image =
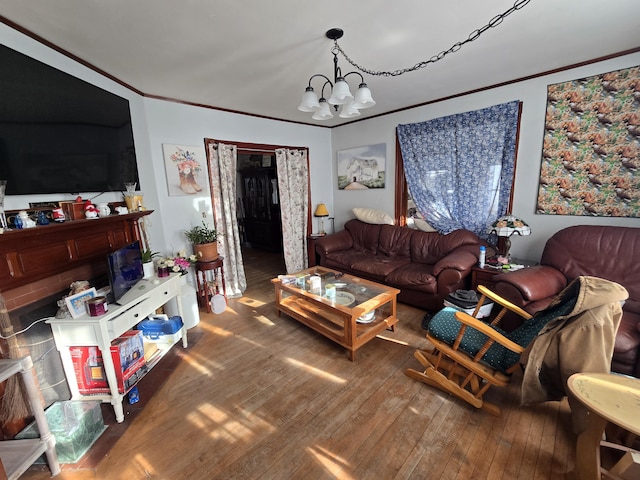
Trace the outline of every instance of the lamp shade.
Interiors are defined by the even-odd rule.
[[[349,102],[343,105],[340,112],[339,117],[344,118],[353,118],[361,115],[361,114],[358,109],[354,106],[354,102],[353,101],[349,101]]]
[[[320,108],[312,115],[312,118],[316,120],[327,120],[334,117],[332,113],[331,113],[329,105],[325,99],[321,98],[319,101]]]
[[[530,227],[521,219],[512,215],[505,215],[494,221],[488,229],[488,233],[493,233],[500,237],[509,237],[514,234],[517,234],[523,236],[530,235],[531,233]]]
[[[349,89],[349,85],[344,79],[343,77],[338,77],[333,87],[332,94],[328,100],[329,103],[335,105],[342,105],[346,103],[354,98]]]
[[[318,98],[311,86],[308,86],[305,91],[302,97],[300,105],[298,106],[298,110],[305,112],[314,112],[320,109],[320,105],[318,101]]]
[[[369,108],[375,106],[376,102],[373,100],[371,92],[366,83],[361,83],[355,95],[354,104],[355,108],[360,109],[364,109]]]
[[[314,213],[315,218],[316,217],[328,217],[329,215],[328,209],[324,203],[319,203],[321,204],[318,204]]]

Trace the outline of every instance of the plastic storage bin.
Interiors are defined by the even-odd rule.
[[[142,331],[145,341],[149,341],[159,343],[173,343],[180,339],[183,322],[181,316],[173,316],[169,318],[167,315],[155,315],[148,318],[139,323],[136,328]]]
[[[45,417],[56,442],[55,448],[60,463],[77,463],[107,428],[104,422],[99,401],[64,401],[53,403],[45,412]],[[37,426],[35,422],[32,422],[14,438],[19,439],[37,438],[39,434]],[[44,464],[46,459],[43,454],[35,463]]]

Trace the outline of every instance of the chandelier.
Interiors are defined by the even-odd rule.
[[[305,112],[313,112],[312,118],[316,120],[327,120],[333,118],[332,108],[336,112],[340,109],[339,117],[344,118],[352,118],[361,115],[360,110],[372,107],[376,104],[362,74],[357,71],[353,71],[343,75],[338,64],[338,54],[342,55],[349,64],[361,72],[375,76],[394,77],[418,70],[441,60],[447,55],[457,52],[465,45],[478,39],[484,32],[501,24],[506,17],[526,6],[532,0],[516,0],[513,6],[504,12],[493,17],[486,25],[471,32],[465,40],[454,43],[449,49],[444,50],[428,59],[420,62],[411,67],[390,71],[374,71],[358,64],[347,55],[336,41],[344,35],[343,29],[333,28],[326,32],[326,37],[334,41],[334,45],[330,51],[333,55],[334,69],[333,81],[323,74],[315,74],[311,76],[302,98],[298,110]],[[360,77],[360,83],[355,95],[352,95],[346,78],[351,75],[356,75]],[[321,98],[317,96],[311,84],[317,77],[325,80],[321,90]],[[325,98],[325,89],[328,85],[332,93],[329,98]]]
[[[344,118],[352,118],[360,115],[360,110],[374,106],[375,102],[367,85],[364,81],[364,77],[359,72],[353,71],[343,75],[339,66],[337,57],[339,50],[336,41],[344,35],[343,29],[333,28],[325,32],[328,38],[334,40],[334,46],[331,51],[333,55],[334,71],[333,81],[323,74],[315,74],[310,77],[307,87],[302,97],[298,110],[305,112],[314,112],[312,118],[316,120],[327,120],[333,117],[330,104],[336,112],[340,109],[339,117]],[[357,75],[361,79],[354,98],[346,79],[349,75]],[[311,84],[315,78],[321,78],[325,80],[322,86],[320,99],[316,94]],[[325,89],[328,85],[332,93],[329,98],[325,98]]]

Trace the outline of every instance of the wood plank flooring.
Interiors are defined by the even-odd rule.
[[[573,468],[575,437],[571,430],[570,413],[566,402],[551,402],[533,407],[519,407],[519,377],[514,378],[509,388],[493,390],[487,395],[503,409],[501,417],[494,417],[404,375],[406,367],[420,368],[412,352],[427,345],[420,322],[425,312],[399,303],[398,313],[400,320],[395,332],[388,331],[358,350],[356,362],[349,361],[345,350],[288,317],[276,315],[270,278],[285,271],[279,256],[251,250],[244,255],[249,287],[242,298],[230,299],[225,313],[218,315],[201,313],[201,323],[189,332],[201,332],[198,342],[181,356],[182,361],[155,393],[142,390],[141,395],[152,395],[130,425],[95,468],[78,469],[65,465],[60,480],[113,479],[328,479],[561,479]],[[36,480],[50,478],[47,468],[32,467],[22,478]]]

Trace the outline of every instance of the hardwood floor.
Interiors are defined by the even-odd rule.
[[[467,479],[561,479],[573,468],[575,438],[566,401],[545,403],[532,408],[519,406],[519,381],[516,377],[509,388],[492,390],[488,395],[503,408],[502,417],[494,417],[404,375],[406,367],[420,368],[412,353],[426,344],[420,324],[424,311],[400,304],[398,310],[400,321],[395,332],[387,332],[358,350],[356,362],[349,361],[345,350],[286,316],[278,317],[274,311],[271,278],[285,270],[278,255],[253,253],[245,259],[249,287],[242,298],[230,299],[223,315],[201,313],[201,323],[189,332],[202,334],[195,345],[181,355],[179,364],[154,394],[141,390],[141,396],[151,396],[123,433],[95,468],[78,469],[66,464],[58,478],[63,480],[108,479]],[[34,466],[22,478],[36,480],[50,478],[48,469]]]

